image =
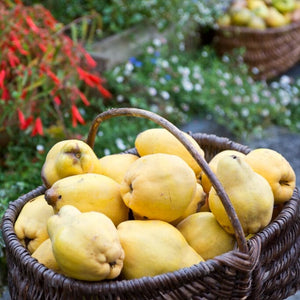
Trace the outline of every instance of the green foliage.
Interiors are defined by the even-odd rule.
[[[168,0],[164,1],[156,0],[147,1],[135,0],[128,1],[124,0],[109,0],[105,1],[91,0],[69,0],[63,1],[47,0],[43,1],[37,0],[25,0],[24,3],[30,5],[37,3],[41,3],[50,10],[57,19],[64,24],[68,24],[79,17],[96,12],[101,15],[101,27],[98,31],[98,36],[101,37],[120,32],[133,26],[145,23],[155,25],[158,29],[162,29],[171,24],[176,25],[180,28],[191,21],[206,27],[213,27],[215,18],[228,6],[230,0],[223,1],[209,0]]]
[[[284,76],[277,82],[269,84],[263,81],[254,81],[249,74],[249,70],[242,60],[242,52],[238,51],[235,55],[219,58],[211,46],[207,46],[195,51],[186,51],[181,43],[179,49],[169,46],[165,40],[156,40],[144,50],[144,54],[138,57],[133,57],[125,64],[105,73],[109,83],[109,88],[120,103],[127,105],[146,107],[161,114],[176,124],[181,124],[194,115],[198,116],[211,115],[215,121],[225,126],[237,137],[245,137],[252,133],[260,133],[267,125],[274,124],[287,127],[291,130],[295,131],[300,129],[299,98],[299,81],[293,82],[291,78]]]

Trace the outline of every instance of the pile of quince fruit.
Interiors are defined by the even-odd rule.
[[[300,0],[234,0],[224,14],[217,19],[218,25],[222,27],[227,26],[241,26],[256,29],[274,28],[283,26],[300,21]]]
[[[135,140],[135,148],[138,154],[128,153],[112,154],[98,158],[92,148],[83,141],[74,139],[60,141],[49,150],[41,171],[41,178],[46,188],[45,193],[31,200],[24,205],[14,225],[15,233],[22,244],[37,261],[56,272],[75,279],[87,281],[98,281],[112,279],[130,279],[158,275],[194,265],[232,250],[237,246],[234,231],[216,190],[209,179],[192,156],[178,139],[166,129],[152,128],[139,133]],[[296,180],[294,171],[288,161],[276,151],[266,148],[257,148],[246,154],[233,150],[222,150],[207,163],[224,188],[237,214],[246,237],[254,235],[268,225],[292,196]],[[183,132],[186,137],[204,159],[205,152],[191,136]]]

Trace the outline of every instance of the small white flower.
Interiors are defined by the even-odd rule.
[[[201,84],[197,83],[194,85],[194,89],[199,92],[203,89],[202,88]]]
[[[99,130],[97,134],[97,136],[102,137],[103,135],[103,131]]]
[[[185,112],[189,111],[189,105],[185,104],[183,104],[182,107],[183,111],[185,111]]]
[[[249,116],[249,112],[248,108],[242,108],[241,113],[242,116],[244,117],[248,117]]]
[[[150,87],[148,90],[148,93],[152,96],[153,96],[157,95],[157,91],[154,87]]]
[[[182,85],[185,91],[192,91],[193,89],[193,84],[188,80],[183,80],[182,83]]]
[[[153,47],[149,46],[148,48],[147,46],[147,53],[149,54],[153,54],[154,52],[155,51]]]
[[[224,78],[227,80],[231,79],[231,75],[230,74],[226,72],[225,74],[224,72]]]
[[[222,61],[226,63],[230,61],[229,57],[225,55],[224,56],[223,54]]]
[[[182,74],[183,76],[188,77],[190,73],[190,69],[188,67],[184,67],[180,66],[178,68],[178,72]]]
[[[123,102],[124,100],[124,96],[122,95],[118,95],[117,98],[118,103],[119,102]]]
[[[105,148],[104,151],[104,155],[110,155],[111,153],[111,151],[107,148]]]
[[[172,57],[171,55],[171,62],[175,64],[178,63],[179,60],[177,56],[173,55]]]
[[[242,101],[241,96],[237,95],[232,98],[233,103],[238,104],[240,104]]]
[[[124,77],[123,76],[120,76],[116,77],[116,80],[118,83],[122,83],[124,81]]]
[[[222,92],[223,95],[225,96],[229,95],[229,91],[227,89],[223,89]]]
[[[208,57],[208,55],[207,51],[203,51],[202,53],[202,57]]]
[[[155,113],[159,111],[159,109],[157,105],[154,104],[150,106],[150,110],[153,112],[155,112]]]
[[[165,85],[167,81],[166,80],[164,77],[161,77],[159,80],[160,83],[164,85],[164,83]]]
[[[286,110],[285,113],[286,116],[289,117],[291,116],[291,111],[290,110]]]
[[[260,72],[259,69],[257,67],[253,67],[252,70],[251,70],[254,75],[260,74],[258,73]]]
[[[255,103],[259,103],[259,99],[260,100],[258,95],[257,94],[253,94],[252,97],[252,102]]]
[[[180,51],[184,51],[185,49],[185,43],[181,42],[179,45],[179,49]]]
[[[160,47],[162,44],[160,39],[156,38],[153,40],[153,45],[157,47]]]
[[[162,98],[166,100],[168,100],[170,98],[170,94],[166,91],[162,91],[161,94]]]
[[[272,88],[277,89],[278,89],[280,85],[279,84],[279,83],[275,81],[270,84]]]
[[[268,109],[263,109],[261,113],[262,116],[265,117],[269,116],[270,113]]]
[[[116,140],[116,144],[118,148],[122,151],[126,149],[126,146],[121,138],[117,138]]]
[[[284,86],[289,85],[291,82],[291,78],[289,76],[285,75],[281,76],[280,80],[280,84]]]
[[[239,76],[235,76],[234,80],[237,85],[240,86],[244,83],[243,82],[242,80]]]
[[[227,85],[225,81],[224,80],[220,80],[219,83],[220,88],[221,87],[225,87]]]
[[[134,68],[134,66],[131,62],[127,62],[129,63],[126,63],[125,67],[125,71],[131,72]]]
[[[44,150],[44,146],[40,144],[39,143],[36,147],[36,150],[39,152],[43,152]]]
[[[165,60],[164,59],[161,63],[162,67],[164,68],[168,68],[169,66],[169,62]]]
[[[173,113],[174,112],[174,108],[171,106],[166,106],[165,111],[169,114]]]

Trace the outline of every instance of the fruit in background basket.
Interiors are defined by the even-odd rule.
[[[130,165],[139,158],[137,155],[126,153],[122,154],[115,154],[104,156],[99,159],[100,166],[99,171],[100,173],[113,179],[117,182],[120,183],[122,182],[125,174]]]
[[[117,228],[119,235],[121,244],[125,253],[124,263],[121,275],[126,279],[140,278],[144,276],[153,276],[178,270],[185,267],[189,267],[204,260],[187,242],[181,233],[172,225],[166,222],[159,220],[131,220],[120,223]]]
[[[114,224],[108,217],[101,213],[97,212],[88,212],[82,213],[77,209],[70,205],[66,205],[55,215],[48,219],[48,231],[52,243],[53,253],[59,267],[63,274],[72,278],[89,281],[96,281],[116,278],[120,273],[123,266],[124,252],[120,243],[117,230]]]
[[[34,198],[25,204],[22,209],[16,220],[14,227],[15,232],[22,245],[27,248],[30,253],[33,253],[39,246],[42,242],[49,238],[47,230],[47,222],[48,218],[54,214],[53,208],[46,202],[43,194]]]
[[[48,152],[44,163],[42,167],[41,175],[43,182],[47,188],[51,187],[53,183],[62,178],[74,175],[86,173],[99,173],[99,165],[98,158],[91,147],[83,141],[74,139],[72,140],[67,140],[61,141],[55,144]]]
[[[296,176],[294,170],[290,164],[281,154],[274,150],[266,148],[258,148],[253,150],[247,154],[245,160],[251,167],[254,171],[264,177],[269,183],[272,189],[274,196],[274,200],[275,204],[283,203],[289,200],[292,196],[296,183]]]
[[[246,159],[233,155],[223,157],[219,160],[216,173],[219,180],[227,194],[237,214],[245,234],[256,233],[268,225],[271,220],[273,210],[274,200],[273,194],[270,186],[267,180],[256,172],[255,173],[245,160]],[[219,197],[215,189],[211,188],[209,195],[209,206],[211,211],[215,216],[220,225],[229,233],[233,234],[234,230],[230,222],[229,218]]]
[[[221,158],[225,156],[234,155],[241,157],[244,157],[245,155],[244,153],[234,150],[223,150],[218,153],[212,158],[208,164],[211,170],[215,175],[216,172],[218,163]],[[204,192],[208,194],[210,190],[212,185],[207,175],[203,172],[201,176],[201,184],[203,188]]]
[[[181,142],[171,133],[167,130],[163,128],[151,128],[153,129],[148,129],[142,132],[136,137],[135,144],[136,149],[140,156],[151,154],[160,153],[171,154],[176,155],[182,158],[194,171],[197,177],[200,175],[201,169],[199,165]],[[200,147],[198,143],[188,134],[183,132],[185,136],[196,149],[201,156],[204,157],[204,151]]]
[[[85,174],[82,174],[70,176],[59,180],[54,183],[50,189],[46,190],[45,197],[48,203],[53,207],[55,212],[58,212],[63,206],[68,204],[74,206],[82,212],[94,211],[103,213],[109,217],[114,223],[116,225],[123,221],[128,219],[129,210],[124,203],[120,194],[120,185],[112,179],[106,176],[98,174],[89,173]]]
[[[288,24],[288,22],[284,15],[277,10],[276,8],[272,7],[270,7],[269,10],[269,14],[266,18],[266,24],[270,27],[280,27]]]
[[[242,8],[240,9],[232,9],[231,12],[231,21],[233,25],[242,26],[247,26],[247,25],[251,19],[253,13],[247,8]]]
[[[235,243],[235,239],[233,235],[226,232],[220,225],[217,221],[213,213],[209,212],[199,212],[191,215],[187,217],[178,224],[177,228],[182,234],[191,247],[197,251],[201,256],[205,260],[211,259],[217,256],[227,252],[233,250]]]
[[[266,28],[266,24],[264,20],[261,17],[254,15],[249,22],[248,25],[249,28],[257,29],[261,29],[262,30]]]
[[[296,7],[296,1],[294,0],[272,0],[272,4],[279,12],[284,13],[290,12],[294,10]]]
[[[268,16],[269,11],[268,7],[265,3],[264,1],[260,0],[249,0],[247,4],[248,7],[255,15],[260,17],[264,19],[265,18]]]
[[[291,22],[299,22],[300,20],[300,1],[299,4],[299,8],[296,9],[296,10],[291,13]]]
[[[120,187],[120,191],[124,202],[134,212],[143,217],[150,219],[158,219],[170,222],[180,217],[185,211],[194,197],[197,182],[193,170],[188,166],[186,162],[176,155],[158,153],[143,156],[134,162],[129,168]]]
[[[43,242],[32,254],[32,257],[37,259],[39,263],[43,264],[46,267],[54,271],[59,273],[61,272],[54,256],[52,248],[52,244],[50,238],[49,238]]]
[[[228,13],[224,13],[226,14],[220,16],[219,18],[218,16],[217,23],[220,26],[230,26],[231,24],[231,18],[229,14]]]
[[[201,208],[206,204],[207,194],[205,193],[201,184],[197,183],[196,186],[196,191],[192,200],[187,208],[184,212],[182,216],[175,220],[176,221],[171,222],[174,226],[190,215],[200,211]]]

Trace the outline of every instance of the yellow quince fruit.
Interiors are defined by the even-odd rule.
[[[50,238],[49,238],[43,242],[32,254],[32,257],[38,260],[38,262],[42,264],[46,267],[54,271],[59,273],[61,272],[59,267],[54,256],[52,248],[52,244]]]
[[[243,158],[233,155],[229,155],[220,159],[217,168],[216,175],[228,196],[235,210],[245,234],[245,235],[257,233],[270,223],[272,216],[274,201],[273,193],[269,184],[265,178],[253,171],[249,164]],[[210,209],[221,226],[230,234],[234,234],[234,230],[228,216],[216,190],[212,187],[210,191],[208,200]]]
[[[182,234],[191,247],[196,250],[198,254],[206,260],[210,259],[234,249],[235,239],[233,235],[226,232],[220,225],[217,221],[213,213],[209,212],[199,212],[191,215],[187,217],[178,224],[177,228]]]
[[[191,215],[200,211],[206,204],[207,195],[203,190],[203,188],[200,183],[197,183],[196,186],[196,191],[192,200],[184,212],[182,216],[170,223],[175,226],[184,219],[190,215]]]
[[[166,222],[158,220],[131,220],[120,223],[117,227],[121,244],[125,252],[125,256],[123,268],[121,274],[126,279],[140,278],[144,276],[153,276],[178,270],[185,267],[189,267],[204,260],[187,242],[179,231],[172,225]]]
[[[68,140],[64,140],[57,143],[48,151],[45,161],[42,167],[41,174],[42,179],[45,186],[49,188],[58,180],[69,176],[74,175],[86,173],[99,173],[99,163],[98,158],[91,147],[83,141],[75,139]]]
[[[218,163],[221,158],[225,156],[231,155],[235,155],[240,157],[244,157],[246,155],[236,150],[223,150],[215,155],[209,162],[208,164],[211,170],[215,175]],[[203,172],[202,171],[201,178],[201,184],[203,188],[204,192],[208,194],[212,186],[212,185],[207,175]]]
[[[120,187],[120,192],[124,202],[132,211],[144,218],[151,219],[157,219],[169,222],[173,221],[181,216],[185,211],[194,197],[197,181],[193,171],[184,160],[177,156],[168,154],[157,153],[157,154],[146,155],[141,157],[133,163],[131,165],[126,173],[123,181]]]
[[[47,230],[47,222],[48,218],[54,214],[53,208],[47,203],[45,199],[44,194],[43,194],[32,199],[24,205],[14,225],[14,229],[17,236],[23,246],[27,248],[30,253],[33,253],[39,246],[42,242],[49,238]]]
[[[123,221],[127,220],[129,211],[128,207],[123,202],[120,192],[120,185],[112,179],[104,175],[91,173],[87,173],[85,174],[73,175],[56,181],[50,189],[46,190],[45,197],[48,203],[53,207],[55,212],[57,212],[66,204],[72,205],[82,212],[86,212],[93,211],[100,212],[108,216],[114,223],[116,225]]]
[[[135,141],[135,147],[140,156],[152,154],[161,153],[176,155],[182,158],[194,171],[197,177],[200,175],[201,169],[196,161],[182,143],[171,133],[167,130],[163,128],[151,128],[153,129],[148,129],[138,134]],[[184,135],[197,150],[202,157],[204,157],[204,152],[194,138],[188,134],[183,132]]]
[[[274,195],[274,200],[275,204],[283,203],[287,201],[292,197],[296,184],[296,176],[295,172],[290,164],[285,157],[278,152],[274,150],[266,148],[257,148],[248,153],[245,158],[246,161],[251,167],[254,171],[262,176],[267,180],[271,187]]]
[[[128,153],[120,154],[122,153],[118,154],[113,154],[101,157],[99,160],[100,166],[100,173],[113,179],[117,182],[120,183],[123,181],[125,174],[130,165],[139,158],[138,156],[133,154]]]
[[[116,278],[120,273],[123,266],[124,251],[121,245],[117,230],[114,224],[108,217],[101,213],[97,212],[88,212],[82,213],[72,205],[66,205],[61,208],[59,212],[48,220],[48,230],[52,245],[53,253],[57,263],[62,273],[69,277],[81,280],[92,281],[97,281]]]

